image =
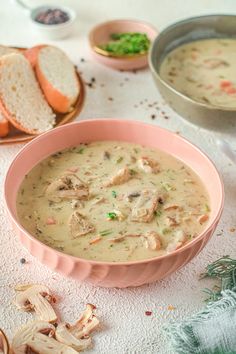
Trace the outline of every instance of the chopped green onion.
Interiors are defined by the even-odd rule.
[[[111,40],[105,44],[99,47],[109,52],[119,56],[120,55],[125,55],[142,54],[147,52],[149,48],[150,44],[150,40],[149,39],[145,33],[134,33],[130,32],[126,33],[114,33],[110,35]]]
[[[155,210],[155,214],[158,218],[159,217],[162,215],[162,211],[161,210],[157,210],[156,212]]]
[[[161,182],[163,181],[160,182],[163,188],[167,191],[176,190],[176,188],[171,185],[167,182]]]
[[[130,174],[133,175],[138,174],[136,173],[138,172],[133,169],[129,169]]]
[[[84,148],[80,148],[77,152],[77,153],[82,154],[83,154],[84,150]]]
[[[122,156],[120,157],[116,160],[116,163],[119,163],[123,161],[123,157]]]
[[[171,232],[171,230],[167,228],[165,228],[162,230],[162,234],[165,235]]]
[[[108,212],[106,215],[108,219],[113,220],[117,218],[117,214],[114,212]]]
[[[113,190],[112,193],[112,195],[115,199],[117,196],[117,192]]]
[[[208,204],[205,204],[204,207],[204,211],[206,212],[210,212],[210,208]]]

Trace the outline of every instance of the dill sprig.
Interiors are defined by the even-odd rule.
[[[215,301],[221,298],[221,292],[228,289],[231,290],[235,288],[236,290],[236,260],[232,259],[228,256],[225,256],[221,258],[210,264],[206,267],[206,271],[202,274],[201,278],[205,278],[208,277],[212,278],[216,278],[220,280],[220,286],[215,286],[212,290],[210,289],[204,289],[203,291],[209,295],[209,298],[206,299],[206,301]]]

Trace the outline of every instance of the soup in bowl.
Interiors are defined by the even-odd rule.
[[[223,188],[221,180],[213,164],[201,151],[179,136],[158,127],[132,121],[112,120],[89,120],[68,125],[51,131],[40,136],[23,148],[13,162],[8,172],[5,185],[6,202],[12,221],[23,242],[32,254],[54,269],[78,279],[90,281],[102,286],[135,286],[161,279],[184,265],[200,251],[212,234],[219,220],[223,205]]]

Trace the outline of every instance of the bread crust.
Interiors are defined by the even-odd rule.
[[[25,132],[32,135],[37,135],[41,133],[34,130],[30,130],[21,125],[17,120],[7,109],[2,100],[1,94],[0,96],[0,110],[5,118],[7,120],[16,128],[21,131]]]
[[[71,99],[66,96],[53,86],[50,82],[45,76],[40,68],[39,59],[40,50],[48,45],[39,45],[27,50],[25,53],[26,58],[28,59],[35,71],[38,81],[46,99],[51,107],[58,113],[66,113],[71,110],[73,105],[76,101],[78,97]],[[79,87],[79,81],[77,77],[77,82]]]
[[[1,117],[0,118],[0,137],[2,138],[8,135],[10,129],[8,120],[3,116]]]
[[[14,115],[9,111],[4,102],[4,100],[0,91],[0,112],[2,112],[3,117],[9,122],[16,128],[19,130],[31,135],[38,135],[42,133],[43,132],[36,130],[38,129],[29,129],[20,123]],[[5,59],[9,55],[7,55],[0,58],[0,68],[3,67],[4,67]],[[35,80],[37,81],[36,78],[35,76]],[[44,96],[45,102],[46,100]],[[21,53],[18,54],[22,55]],[[42,91],[41,94],[43,95]]]

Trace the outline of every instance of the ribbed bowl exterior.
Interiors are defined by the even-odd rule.
[[[45,264],[53,270],[66,276],[71,277],[79,281],[86,281],[102,287],[116,287],[121,288],[130,287],[134,287],[160,280],[166,277],[181,268],[194,258],[204,247],[214,232],[214,228],[208,231],[203,238],[199,239],[195,244],[189,247],[181,249],[163,258],[159,258],[148,260],[138,264],[123,265],[118,263],[110,264],[94,264],[87,261],[74,258],[62,253],[56,253],[54,249],[49,248],[42,245],[30,238],[23,232],[16,228],[15,229],[20,237],[22,243],[32,255],[39,259],[40,262]]]
[[[5,199],[8,212],[14,228],[22,243],[29,251],[35,257],[52,269],[65,275],[81,281],[87,281],[98,286],[123,288],[131,286],[135,287],[162,279],[185,265],[202,250],[212,235],[218,223],[222,213],[224,198],[224,191],[221,179],[213,163],[198,148],[179,136],[159,127],[138,122],[110,119],[94,119],[70,124],[56,128],[38,137],[24,147],[14,159],[8,171],[5,182]],[[200,177],[204,181],[210,181],[210,183],[205,182],[211,201],[211,212],[209,221],[203,233],[183,247],[167,255],[142,261],[118,263],[92,261],[71,256],[58,251],[42,243],[24,229],[18,220],[16,208],[16,200],[19,187],[26,174],[41,160],[55,152],[65,148],[77,145],[82,142],[96,141],[98,140],[122,140],[158,148],[179,158],[192,168]]]

